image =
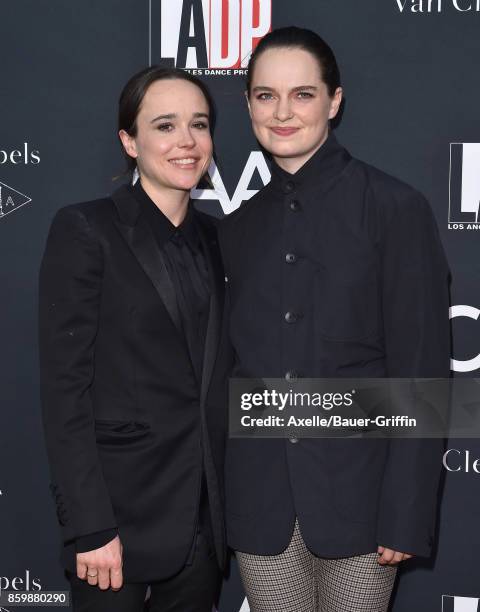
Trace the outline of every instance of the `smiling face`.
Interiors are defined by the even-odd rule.
[[[309,52],[299,48],[282,47],[265,50],[256,61],[248,100],[253,129],[256,137],[262,146],[271,153],[279,166],[291,173],[296,172],[315,152],[321,146],[328,136],[328,121],[336,116],[342,99],[342,88],[338,88],[331,98],[326,85],[322,80],[320,67],[315,57]]]
[[[197,184],[206,171],[211,161],[213,146],[209,126],[209,109],[208,104],[201,90],[194,84],[181,79],[166,79],[153,82],[149,87],[142,101],[136,120],[136,134],[130,135],[123,129],[118,133],[127,154],[136,159],[138,169],[144,188],[150,191],[174,190],[188,192]]]

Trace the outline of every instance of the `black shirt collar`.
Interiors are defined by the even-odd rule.
[[[142,212],[146,215],[159,244],[161,245],[170,240],[174,242],[180,234],[193,250],[198,249],[200,245],[200,240],[196,226],[195,213],[192,202],[189,200],[186,216],[180,225],[177,228],[156,205],[142,187],[140,180],[137,180],[135,184],[129,187],[136,200],[140,203]]]
[[[340,174],[351,159],[350,155],[338,142],[334,134],[331,132],[323,144],[305,164],[296,172],[292,174],[284,170],[273,160],[272,167],[272,178],[271,183],[274,188],[278,189],[287,194],[293,192],[302,187],[314,186],[317,188],[325,187]]]

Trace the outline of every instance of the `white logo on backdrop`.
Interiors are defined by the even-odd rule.
[[[7,150],[0,150],[0,165],[10,163],[14,165],[23,164],[27,165],[30,164],[36,165],[40,163],[40,154],[38,150],[31,150],[28,142],[25,142],[22,149],[17,149],[9,151]]]
[[[247,598],[245,598],[239,612],[250,612],[250,608],[248,603]],[[214,607],[212,610],[212,612],[221,612],[218,610]],[[1,612],[1,608],[0,611]]]
[[[31,198],[11,187],[1,182],[0,183],[0,220],[12,212],[31,202]]]
[[[471,451],[467,449],[461,450],[452,448],[446,451],[443,456],[443,467],[449,472],[460,472],[480,474],[480,458],[476,458],[472,457]]]
[[[224,214],[229,214],[239,207],[243,201],[248,200],[259,191],[249,188],[254,172],[258,171],[264,186],[270,182],[271,174],[263,154],[259,151],[252,151],[249,156],[234,193],[230,197],[226,189],[218,168],[213,160],[209,168],[209,173],[214,189],[196,189],[192,190],[192,198],[196,199],[211,200],[218,200],[223,210]]]
[[[240,612],[250,612],[250,608],[246,597],[242,605],[242,606],[239,611]]]
[[[415,13],[440,13],[447,10],[453,9],[459,12],[480,12],[480,0],[407,0],[396,0],[397,7],[400,13],[408,12]]]
[[[449,229],[480,229],[480,143],[450,143],[450,152],[449,193],[449,205],[448,224]]]
[[[160,60],[170,60],[175,67],[200,70],[199,74],[244,74],[250,54],[258,42],[271,28],[272,0],[230,0],[226,3],[221,0],[149,0],[149,64],[156,63]],[[160,43],[156,43],[160,34]],[[155,57],[159,49],[159,57]]]
[[[458,317],[466,317],[477,321],[480,316],[480,310],[474,307],[467,305],[454,305],[449,309],[450,319]],[[475,357],[468,360],[463,360],[451,359],[451,370],[455,372],[470,372],[480,368],[480,353]]]
[[[0,597],[2,597],[2,593],[10,591],[21,592],[37,592],[42,590],[42,586],[40,580],[37,578],[32,578],[30,574],[30,570],[26,569],[24,576],[16,576],[12,578],[5,576],[0,576]],[[9,610],[0,606],[0,612],[9,612]]]
[[[479,598],[446,595],[442,595],[442,612],[479,612]]]

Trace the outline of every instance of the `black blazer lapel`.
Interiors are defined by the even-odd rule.
[[[205,227],[204,223],[201,221],[198,223],[199,233],[206,259],[210,277],[212,281],[209,315],[207,329],[202,372],[201,383],[201,405],[203,406],[205,401],[210,382],[213,372],[219,344],[221,324],[223,311],[224,277],[217,240],[210,230]]]
[[[115,220],[115,224],[151,281],[163,302],[176,328],[183,335],[180,316],[174,286],[166,267],[164,259],[147,222],[141,213],[140,205],[130,192],[127,187],[123,186],[112,195],[112,199],[116,205],[120,220]]]

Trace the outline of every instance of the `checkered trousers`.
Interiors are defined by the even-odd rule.
[[[261,556],[238,552],[236,554],[240,572],[249,603],[251,612],[386,612],[396,574],[396,566],[382,566],[378,564],[376,553],[347,558],[331,559],[315,557],[308,549],[303,541],[297,521],[291,542],[285,551],[278,555],[270,556]]]

